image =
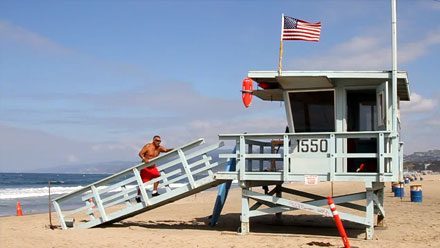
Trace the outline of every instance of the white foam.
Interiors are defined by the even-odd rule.
[[[42,197],[49,195],[48,187],[41,187],[39,188],[12,188],[0,189],[0,199],[17,199],[21,198]],[[83,188],[83,186],[76,186],[72,187],[51,187],[51,195],[55,195],[66,194],[74,191]],[[173,184],[169,184],[170,188],[178,188],[182,186],[187,185],[182,183],[175,183]],[[99,186],[97,191],[107,188],[107,186]],[[137,185],[127,185],[127,188],[132,188],[137,187]],[[117,192],[121,191],[120,187],[119,189],[114,189],[109,192]],[[152,190],[152,185],[145,187],[149,190]]]
[[[13,199],[22,198],[39,197],[48,196],[49,192],[47,187],[42,187],[38,188],[12,188],[0,189],[0,199]],[[82,188],[82,186],[77,186],[73,187],[51,187],[51,194],[56,195],[69,193],[75,190]]]

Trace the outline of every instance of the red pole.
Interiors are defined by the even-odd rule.
[[[343,242],[345,248],[350,248],[350,246],[348,238],[344,228],[341,220],[337,211],[333,200],[331,196],[327,196],[328,204],[329,205],[331,210],[338,230]]]

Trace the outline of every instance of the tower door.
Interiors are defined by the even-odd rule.
[[[347,90],[346,94],[347,98],[347,110],[346,115],[347,127],[347,131],[376,131],[379,125],[378,126],[377,95],[376,90],[374,89],[351,90]],[[347,153],[377,153],[377,138],[347,138]],[[376,172],[377,168],[377,159],[373,158],[347,158],[347,172]]]

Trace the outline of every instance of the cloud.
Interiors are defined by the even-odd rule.
[[[414,112],[418,113],[423,112],[427,112],[431,111],[438,106],[438,102],[434,99],[425,98],[422,96],[416,93],[411,93],[411,101],[409,101],[401,102],[401,109],[402,113],[407,113]]]
[[[136,149],[132,149],[131,145],[120,142],[115,142],[115,147],[106,147],[104,144],[80,141],[70,139],[44,132],[25,128],[13,127],[0,123],[0,161],[0,171],[5,172],[15,172],[38,171],[39,168],[48,168],[60,165],[69,165],[73,166],[79,164],[108,161],[115,159],[132,161],[137,153]],[[95,146],[100,146],[105,147],[97,151],[91,148]]]
[[[440,94],[436,94],[430,99],[416,93],[411,93],[411,102],[402,102],[401,108],[402,112],[402,127],[401,132],[402,138],[405,143],[404,148],[404,153],[407,154],[418,151],[425,151],[431,149],[440,149],[440,143],[436,134],[440,133],[440,111],[437,106],[440,101]]]
[[[5,105],[0,112],[3,120],[11,123],[22,122],[31,123],[50,132],[54,129],[64,128],[64,133],[72,133],[65,129],[78,130],[82,128],[92,136],[100,135],[110,135],[114,138],[121,138],[125,135],[134,136],[147,132],[152,133],[156,130],[163,130],[177,126],[183,127],[192,122],[204,123],[221,122],[246,116],[252,118],[267,114],[274,108],[283,111],[284,109],[278,102],[274,103],[263,102],[255,98],[252,108],[246,109],[242,106],[240,94],[237,90],[236,99],[225,99],[203,95],[194,89],[191,84],[183,82],[162,82],[157,84],[146,83],[145,87],[111,93],[103,93],[97,94],[89,93],[85,94],[65,93],[52,95],[25,93],[25,96],[10,96],[6,95],[2,98],[10,101],[19,99],[21,103],[30,102],[27,107],[21,107],[28,111],[17,111],[17,107]]]
[[[164,145],[171,147],[180,146],[198,138],[205,138],[208,144],[218,142],[218,133],[269,132],[277,131],[283,132],[286,124],[284,110],[284,106],[277,102],[264,102],[255,98],[251,108],[246,109],[242,106],[240,93],[237,93],[236,99],[224,99],[202,95],[189,83],[170,82],[149,85],[143,89],[104,94],[61,94],[50,98],[36,97],[29,93],[23,98],[30,98],[34,100],[26,113],[16,112],[16,108],[1,107],[3,124],[0,123],[1,148],[0,165],[5,170],[24,171],[29,168],[46,168],[57,165],[72,164],[70,165],[119,160],[129,161],[137,158],[138,149],[156,134],[163,135]],[[58,100],[67,98],[70,104],[57,106]],[[38,107],[42,101],[47,105],[56,107],[51,109]],[[30,151],[33,156],[22,156],[23,151]],[[32,109],[40,110],[30,116]],[[25,123],[33,128],[22,128]]]
[[[5,21],[0,20],[0,41],[5,42],[9,42],[21,44],[41,52],[47,52],[59,54],[68,54],[73,51],[69,49],[48,38],[19,26],[10,23]]]
[[[137,154],[142,145],[150,141],[151,137],[156,134],[162,135],[165,147],[177,147],[199,138],[205,138],[208,145],[218,142],[218,133],[266,132],[284,131],[286,123],[279,120],[285,118],[281,111],[276,111],[280,114],[272,114],[265,117],[250,114],[245,116],[239,115],[226,118],[207,118],[201,114],[197,117],[191,116],[192,121],[187,120],[173,123],[167,126],[155,126],[155,123],[150,124],[150,128],[136,131],[127,126],[125,134],[107,142],[97,142],[81,141],[63,137],[46,132],[32,129],[13,127],[0,123],[0,148],[0,171],[17,172],[34,171],[40,168],[47,168],[59,165],[77,165],[97,162],[120,161],[132,161],[137,159]],[[77,130],[75,134],[80,138],[88,135]],[[111,137],[108,133],[109,128],[105,126],[106,138]]]
[[[407,43],[402,45],[402,49],[398,48],[398,60],[403,63],[409,62],[421,57],[428,53],[430,48],[436,45],[440,45],[440,28],[431,30],[429,34],[422,39],[413,42]]]
[[[375,35],[356,36],[345,42],[328,49],[328,52],[314,56],[296,60],[294,64],[288,63],[287,67],[292,67],[305,69],[322,70],[329,70],[333,69],[338,70],[382,70],[391,66],[391,48],[389,36],[374,34]],[[398,63],[408,63],[427,54],[432,47],[440,44],[440,29],[433,29],[424,37],[416,41],[400,44],[398,44]]]
[[[438,0],[434,0],[430,1],[418,1],[420,2],[422,7],[429,11],[440,11],[440,1]]]

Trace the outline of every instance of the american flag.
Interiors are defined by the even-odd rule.
[[[309,23],[305,21],[286,16],[284,16],[284,23],[282,33],[282,40],[294,40],[313,41],[318,42],[320,38],[321,24],[320,22],[314,23]]]

